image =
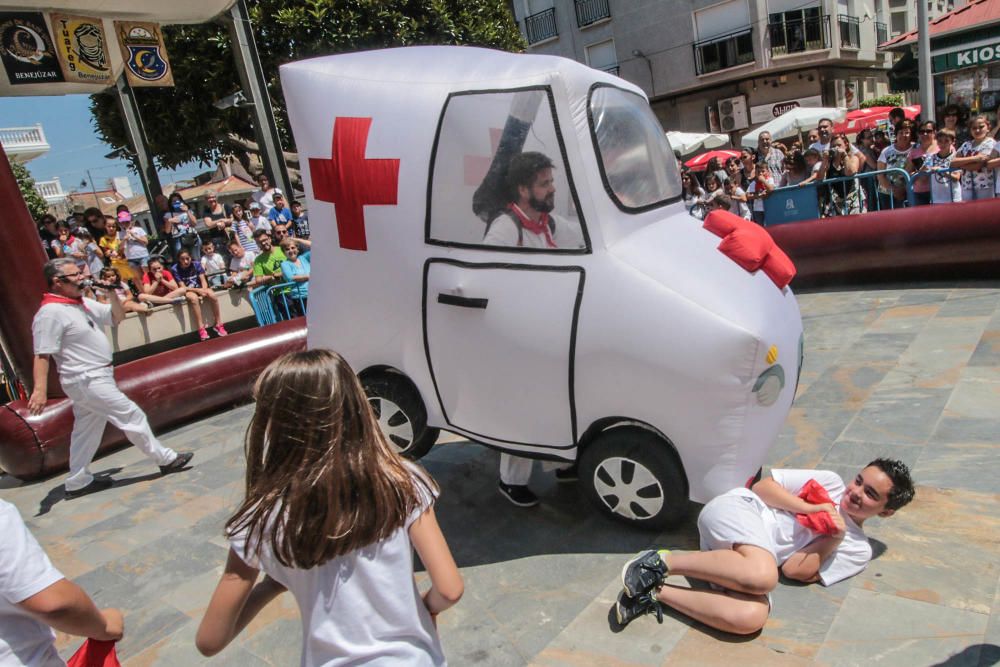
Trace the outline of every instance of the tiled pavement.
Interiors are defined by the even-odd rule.
[[[497,454],[480,446],[454,441],[437,446],[423,461],[445,489],[437,511],[468,585],[461,604],[441,617],[441,635],[452,665],[665,665],[991,665],[1000,662],[1000,450],[1000,285],[978,284],[800,294],[806,333],[806,360],[797,401],[768,462],[774,466],[825,467],[850,475],[876,454],[892,455],[912,465],[919,487],[916,500],[896,516],[869,526],[878,556],[862,575],[832,587],[782,585],[775,591],[772,617],[758,638],[728,638],[669,614],[662,626],[646,616],[617,634],[609,628],[608,612],[617,592],[622,559],[651,544],[692,549],[697,543],[693,517],[678,528],[658,536],[629,530],[590,511],[572,485],[558,485],[542,472],[533,481],[545,503],[529,511],[508,506],[495,491]],[[297,665],[301,630],[294,602],[287,594],[267,608],[231,647],[209,662],[194,651],[193,634],[225,559],[224,520],[240,496],[242,470],[240,440],[251,410],[245,406],[164,434],[169,446],[198,450],[193,469],[164,479],[131,447],[97,461],[96,470],[113,470],[119,483],[107,492],[65,503],[59,478],[26,485],[0,477],[0,496],[15,503],[58,567],[90,592],[99,604],[124,607],[127,632],[118,649],[125,665]],[[60,645],[68,655],[80,640],[60,636]]]

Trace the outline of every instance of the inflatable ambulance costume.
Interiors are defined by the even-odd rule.
[[[758,471],[792,404],[802,355],[802,326],[796,301],[787,284],[795,270],[760,228],[746,230],[720,213],[711,232],[684,211],[676,160],[641,90],[621,79],[565,59],[459,47],[414,47],[331,56],[285,65],[280,73],[304,175],[315,249],[310,291],[308,345],[336,348],[360,374],[387,435],[406,454],[417,458],[428,451],[442,428],[518,456],[579,462],[582,488],[606,513],[639,526],[660,527],[683,516],[688,498],[702,502],[743,483]],[[512,155],[539,152],[553,162],[555,245],[485,244],[488,225],[508,210],[513,197],[503,179]],[[720,250],[720,238],[749,252],[729,256]]]

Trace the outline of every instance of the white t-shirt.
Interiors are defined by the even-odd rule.
[[[264,214],[261,216],[256,218],[252,217],[250,222],[253,227],[255,232],[262,229],[268,232],[271,232],[273,227],[271,223]]]
[[[733,199],[733,204],[729,211],[746,219],[750,219],[750,209],[748,203],[745,201]],[[740,187],[735,187],[732,194],[738,196],[745,196],[746,192]]]
[[[871,546],[861,528],[848,516],[841,512],[846,528],[846,534],[836,550],[821,565],[819,575],[821,582],[828,586],[855,575],[864,570],[872,556]],[[768,508],[764,515],[765,524],[769,527],[775,543],[777,560],[781,563],[816,539],[818,535],[798,522],[793,513]],[[830,471],[781,469],[771,471],[772,479],[796,496],[810,479],[814,479],[826,489],[834,505],[838,507],[846,489],[844,482],[837,474]]]
[[[962,171],[961,181],[963,193],[963,201],[969,201],[992,198],[996,190],[994,169],[984,167],[974,171],[966,170]],[[956,157],[965,157],[977,156],[991,157],[997,144],[992,137],[986,137],[979,144],[974,144],[972,140],[966,141],[958,148]]]
[[[947,173],[932,173],[926,177],[930,183],[930,190],[932,203],[962,202],[962,190],[960,181],[952,180]],[[936,153],[924,155],[923,166],[929,170],[948,169],[954,154],[943,157]]]
[[[230,270],[236,272],[241,272],[252,269],[254,260],[256,256],[255,252],[247,250],[242,258],[233,256],[230,261]]]
[[[503,213],[492,222],[483,240],[483,244],[493,246],[518,247],[518,229],[511,214]],[[571,225],[567,220],[550,213],[550,218],[554,223],[554,230],[551,235],[553,241],[558,248],[583,248],[584,244],[578,225]],[[520,247],[531,248],[552,249],[547,243],[544,234],[536,234],[526,229],[522,229]]]
[[[765,204],[763,199],[754,199],[753,204],[753,211],[761,212],[765,212]],[[747,189],[748,194],[756,193],[757,189],[757,180],[753,179],[750,183]],[[768,177],[765,182],[773,188],[775,184],[772,177]]]
[[[83,301],[86,307],[71,304],[53,303],[43,305],[35,315],[32,326],[35,355],[48,354],[55,359],[61,382],[73,382],[92,376],[103,375],[112,362],[112,348],[102,328],[113,324],[110,304],[103,304],[85,297]]]
[[[119,231],[119,238],[123,240],[125,247],[124,252],[126,260],[140,260],[149,256],[149,252],[147,246],[133,239],[147,239],[146,231],[137,225],[133,224],[130,230],[132,238],[126,238],[129,232],[125,230]]]
[[[878,163],[884,163],[886,169],[898,168],[905,170],[905,166],[910,154],[912,147],[905,150],[900,150],[892,143],[882,151],[878,158]],[[899,186],[906,184],[903,176],[898,174],[889,174],[885,176],[891,184]],[[884,188],[880,187],[883,192],[887,192]]]
[[[27,528],[16,508],[8,502],[0,500],[0,569],[0,667],[64,667],[66,663],[60,658],[54,646],[55,634],[51,628],[31,616],[17,605],[64,578],[52,564],[44,551]]]
[[[258,189],[251,194],[253,201],[257,202],[261,205],[262,214],[266,217],[267,215],[273,207],[273,195],[276,193],[284,194],[280,188],[272,188],[265,192]]]
[[[413,551],[408,532],[409,527],[434,502],[430,494],[425,494],[423,504],[407,519],[406,524],[386,539],[307,570],[286,567],[275,559],[265,539],[259,553],[248,553],[245,533],[230,536],[230,544],[235,553],[251,567],[262,570],[284,586],[293,594],[299,607],[303,625],[303,645],[300,665],[312,667],[329,667],[361,664],[423,666],[442,665],[446,663],[437,633],[416,586],[413,575]]]
[[[203,254],[201,258],[201,264],[206,274],[212,274],[223,273],[226,269],[225,260],[223,256],[217,252],[210,255]]]

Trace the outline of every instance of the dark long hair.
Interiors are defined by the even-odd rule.
[[[305,570],[384,539],[405,525],[407,519],[437,487],[428,475],[411,471],[381,433],[362,386],[347,362],[334,351],[319,349],[285,354],[268,365],[255,384],[256,410],[246,432],[246,497],[226,525],[227,535],[245,531],[248,550],[258,552],[265,541],[280,564]]]

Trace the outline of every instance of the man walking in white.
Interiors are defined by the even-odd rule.
[[[62,388],[73,403],[74,425],[71,435],[69,473],[65,483],[66,497],[70,499],[108,488],[114,483],[110,478],[94,478],[88,468],[98,448],[106,423],[110,422],[123,431],[128,439],[159,466],[162,474],[179,471],[192,459],[193,452],[177,453],[161,444],[153,434],[143,411],[120,391],[114,381],[112,364],[112,350],[102,327],[119,324],[126,316],[119,299],[111,299],[107,305],[82,296],[81,274],[73,260],[55,259],[44,264],[44,274],[49,288],[33,321],[34,358],[33,371],[34,388],[28,402],[31,415],[41,415],[47,400],[47,382],[50,360],[55,359]]]

